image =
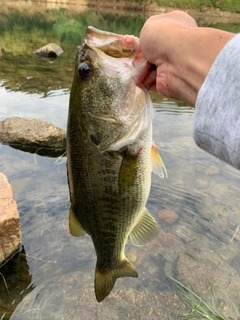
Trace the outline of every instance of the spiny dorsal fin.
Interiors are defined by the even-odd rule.
[[[137,222],[130,234],[130,238],[131,242],[135,245],[143,245],[147,243],[154,238],[159,234],[158,224],[155,220],[147,210],[145,207]]]
[[[160,155],[158,151],[158,147],[154,144],[152,146],[151,153],[152,167],[152,171],[156,174],[161,178],[166,178],[168,177],[166,168]]]
[[[71,205],[69,212],[69,228],[71,235],[77,237],[84,236],[86,233],[76,215]]]
[[[125,258],[119,264],[117,267],[109,271],[104,272],[100,271],[97,265],[96,264],[95,275],[95,295],[98,302],[100,302],[106,298],[109,294],[114,286],[115,282],[116,282],[117,278],[124,277],[138,277],[138,274],[136,270],[132,264]]]

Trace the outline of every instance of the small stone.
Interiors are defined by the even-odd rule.
[[[13,198],[12,189],[10,185],[7,180],[6,176],[2,173],[0,173],[0,265],[13,255],[16,251],[20,250],[21,240],[20,219],[19,214],[15,200]]]
[[[129,256],[129,260],[132,262],[135,262],[137,259],[137,255],[136,254],[132,254]]]
[[[204,12],[208,11],[209,8],[205,6],[200,6],[199,10],[200,8],[200,12]]]
[[[130,250],[127,254],[128,259],[132,262],[134,263],[134,261],[135,263],[138,257],[139,256],[138,251],[136,246],[132,246],[130,249]]]
[[[58,45],[54,43],[50,43],[40,48],[33,52],[33,53],[42,57],[51,57],[55,58],[63,53],[63,52],[62,48]]]
[[[171,233],[166,233],[162,235],[160,235],[159,240],[160,243],[165,247],[170,247],[176,244],[177,243],[181,243],[181,241],[179,237],[178,236]]]
[[[210,175],[214,175],[219,173],[219,171],[218,167],[217,167],[213,165],[212,165],[209,167],[208,168],[205,172],[205,174]]]
[[[69,278],[68,281],[68,285],[72,285],[77,281],[80,279],[81,279],[81,273],[80,271],[76,271],[78,272],[74,272]]]
[[[179,217],[177,213],[172,210],[168,209],[164,209],[160,211],[158,215],[160,220],[162,220],[168,224],[171,224],[175,222]]]

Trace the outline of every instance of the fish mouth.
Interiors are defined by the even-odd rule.
[[[132,79],[136,85],[141,85],[141,81],[145,78],[148,73],[151,63],[146,60],[141,50],[140,46],[140,42],[139,38],[133,35],[121,35],[110,32],[97,29],[91,26],[89,26],[86,30],[84,41],[87,46],[96,52],[99,60],[99,65],[106,74],[110,76],[131,69],[132,75]],[[113,62],[115,58],[119,59],[117,64]]]
[[[139,43],[139,38],[132,35],[125,35],[125,36],[97,29],[91,26],[89,26],[86,31],[85,39],[85,43],[89,46],[93,48],[98,48],[107,55],[116,58],[127,58],[135,56],[139,52],[140,48]]]

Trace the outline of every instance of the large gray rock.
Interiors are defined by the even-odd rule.
[[[13,198],[12,188],[8,182],[6,176],[2,173],[0,173],[0,265],[9,258],[17,251],[18,251],[21,245],[21,240],[20,219],[19,214],[15,200]]]
[[[15,148],[34,153],[36,152],[41,155],[58,156],[64,153],[66,149],[66,134],[64,130],[60,129],[45,121],[34,119],[28,119],[17,117],[11,117],[0,122],[0,142],[7,144]]]

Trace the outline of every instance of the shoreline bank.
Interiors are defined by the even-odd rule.
[[[144,5],[136,2],[122,1],[115,0],[110,3],[106,0],[82,0],[78,1],[74,0],[33,0],[29,1],[19,0],[5,1],[4,12],[9,7],[13,7],[17,10],[21,10],[29,8],[36,11],[41,10],[44,6],[46,10],[57,9],[65,9],[71,12],[77,12],[81,13],[86,11],[93,10],[99,12],[99,14],[108,14],[120,16],[141,16],[145,19],[152,15],[159,14],[163,14],[178,9],[186,12],[192,16],[199,24],[215,24],[219,23],[228,24],[240,24],[240,13],[225,11],[221,11],[220,9],[207,7],[199,7],[199,9],[195,9],[160,6],[154,1],[145,1]]]

